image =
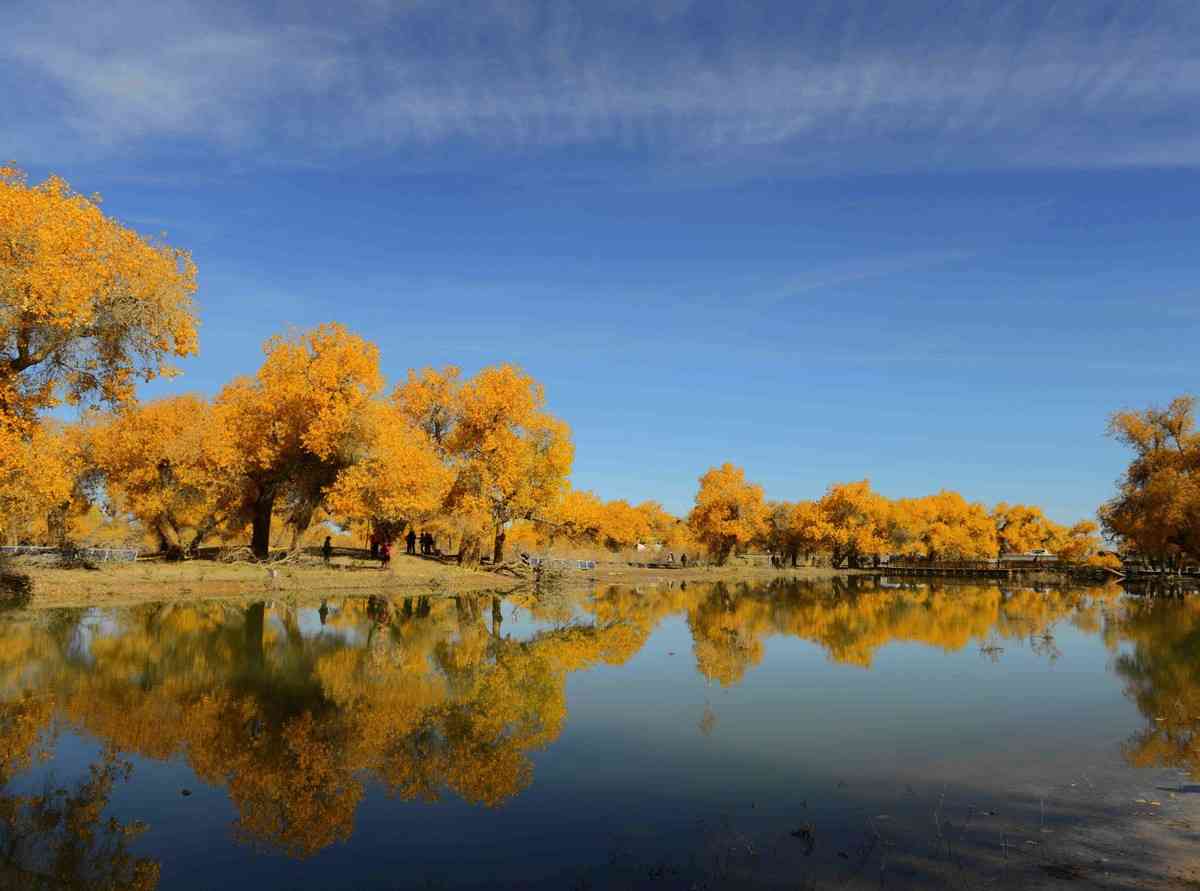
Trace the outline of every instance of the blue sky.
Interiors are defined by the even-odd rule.
[[[7,4],[0,49],[0,152],[39,177],[56,170],[131,225],[192,249],[201,271],[202,352],[176,381],[145,387],[147,396],[183,389],[214,393],[227,378],[257,367],[261,340],[286,328],[335,319],[377,341],[392,379],[414,366],[516,361],[545,383],[551,407],[574,427],[577,449],[574,483],[608,497],[655,498],[682,512],[707,466],[732,459],[775,498],[817,497],[829,482],[866,477],[892,497],[955,487],[972,499],[1040,502],[1062,521],[1087,516],[1109,495],[1125,455],[1103,435],[1108,412],[1196,390],[1200,254],[1200,5],[1189,2],[740,2],[359,2],[292,4],[17,2]]]

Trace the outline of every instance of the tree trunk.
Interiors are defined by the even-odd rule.
[[[477,537],[468,535],[464,535],[458,553],[458,560],[461,565],[466,566],[477,566],[480,561],[480,543]]]
[[[254,667],[261,666],[264,661],[263,639],[265,610],[265,604],[260,602],[252,605],[247,609],[245,621],[245,651],[247,662]]]
[[[290,551],[294,553],[299,550],[302,537],[311,524],[316,504],[304,503],[293,512],[291,518],[293,532]]]
[[[493,565],[498,565],[503,562],[504,545],[506,534],[503,527],[499,527],[496,532],[494,541],[493,558]]]
[[[158,523],[157,532],[160,542],[160,550],[168,560],[180,560],[184,556],[177,528],[167,519],[163,518]]]
[[[494,638],[500,638],[503,619],[500,600],[498,597],[492,597],[491,605],[492,611],[492,628],[491,633]]]
[[[215,514],[209,514],[196,528],[195,532],[192,539],[187,548],[187,553],[194,556],[198,551],[202,545],[204,540],[210,536],[219,524],[220,518]]]
[[[721,541],[717,547],[717,551],[715,555],[717,566],[724,566],[734,547],[733,542]]]
[[[268,559],[270,548],[270,533],[275,494],[274,489],[264,489],[253,504],[251,549],[254,556],[260,559]]]
[[[48,538],[53,545],[60,548],[65,548],[68,543],[68,521],[69,504],[54,507],[48,513],[46,519]]]

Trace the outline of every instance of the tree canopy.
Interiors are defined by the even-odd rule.
[[[697,539],[705,545],[718,564],[724,563],[735,549],[752,541],[764,534],[767,528],[767,510],[762,487],[746,481],[744,469],[727,462],[719,467],[712,468],[702,475],[694,507],[688,517],[688,524]]]
[[[93,397],[116,405],[132,398],[136,381],[171,373],[168,358],[188,356],[197,350],[197,326],[191,298],[196,289],[196,268],[187,252],[147,238],[102,213],[98,198],[76,194],[64,180],[55,176],[31,186],[22,170],[0,166],[0,415],[31,422],[37,412],[65,400],[73,403]]]
[[[1100,508],[1100,518],[1106,532],[1143,557],[1164,565],[1177,565],[1182,559],[1200,560],[1200,436],[1195,425],[1195,399],[1185,396],[1174,399],[1167,407],[1115,413],[1110,419],[1109,434],[1133,452],[1133,459],[1119,481],[1117,495]]]

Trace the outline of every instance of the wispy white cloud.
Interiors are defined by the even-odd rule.
[[[782,4],[756,17],[741,3],[722,8],[680,0],[595,4],[501,0],[448,6],[423,0],[392,4],[371,0],[266,19],[243,7],[195,2],[85,4],[44,0],[21,6],[0,36],[0,87],[20,87],[3,129],[18,151],[113,153],[165,143],[233,155],[281,155],[294,159],[325,159],[343,152],[425,152],[459,148],[517,152],[564,146],[594,147],[670,159],[789,163],[818,170],[994,166],[1147,166],[1200,164],[1200,143],[1192,123],[1200,112],[1200,6],[1169,1],[1098,4],[994,3],[946,14],[944,4],[907,3],[889,11],[864,3]]]
[[[928,250],[911,252],[899,255],[876,257],[847,262],[831,267],[814,270],[775,285],[756,296],[756,302],[777,303],[813,291],[898,275],[908,272],[940,266],[968,259],[973,256],[973,252],[962,250]]]

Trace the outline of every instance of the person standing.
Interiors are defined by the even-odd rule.
[[[389,567],[391,556],[391,543],[385,539],[380,545],[379,550],[381,569],[385,569]]]
[[[321,549],[323,561],[326,565],[330,565],[333,550],[331,540],[331,536],[327,535]]]
[[[416,555],[415,545],[417,537],[415,531],[410,527],[405,540],[406,542],[406,553],[410,555]]]

